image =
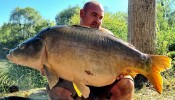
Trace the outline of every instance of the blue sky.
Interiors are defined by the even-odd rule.
[[[88,0],[0,0],[0,26],[4,24],[2,23],[7,23],[9,19],[9,17],[13,9],[15,9],[17,7],[23,8],[27,7],[31,7],[38,11],[40,14],[44,19],[48,19],[52,21],[55,21],[55,17],[58,13],[64,9],[68,8],[70,6],[74,7],[72,6],[79,5],[81,7],[83,6],[85,2],[90,1]],[[128,0],[96,0],[99,2],[106,8],[109,9],[107,10],[114,13],[119,11],[126,12],[127,14],[128,4]]]

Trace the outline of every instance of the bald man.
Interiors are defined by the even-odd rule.
[[[120,76],[116,77],[116,81],[112,84],[107,86],[101,87],[97,87],[89,86],[91,92],[89,97],[88,100],[104,100],[108,99],[113,100],[131,100],[132,98],[133,93],[134,89],[134,84],[133,80],[131,76],[127,76],[119,75]],[[100,29],[98,30],[109,32],[107,33],[112,34],[110,31],[101,27],[104,16],[104,10],[101,4],[97,2],[93,1],[89,1],[91,2],[87,2],[84,6],[83,9],[80,10],[80,25],[83,26]],[[51,89],[47,88],[49,97],[52,100],[78,100],[83,100],[83,98],[79,98],[76,93],[73,87],[72,83],[62,79],[60,79],[60,80],[56,85],[55,87],[50,90]]]

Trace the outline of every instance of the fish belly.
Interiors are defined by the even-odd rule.
[[[98,86],[102,86],[110,84],[114,82],[116,78],[117,73],[117,69],[115,64],[114,57],[112,54],[102,51],[95,50],[91,48],[86,47],[86,45],[81,44],[77,45],[77,43],[67,43],[63,42],[60,44],[63,44],[51,49],[54,49],[49,51],[50,54],[48,54],[49,62],[52,66],[55,72],[58,76],[62,78],[73,82],[74,81],[80,81],[86,84],[87,85]],[[72,45],[67,45],[70,44]]]

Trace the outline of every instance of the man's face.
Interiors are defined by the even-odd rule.
[[[80,11],[81,23],[79,24],[86,26],[94,28],[98,28],[99,29],[101,27],[103,18],[104,17],[104,13],[103,9],[99,6],[93,6],[91,7],[90,7],[86,10],[82,10]]]

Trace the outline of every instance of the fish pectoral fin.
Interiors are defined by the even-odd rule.
[[[82,94],[75,84],[74,82],[73,85],[73,86],[75,90],[79,97],[83,96],[82,95]]]
[[[170,58],[166,56],[155,55],[151,55],[150,57],[152,61],[152,64],[151,69],[147,77],[149,80],[153,85],[156,91],[161,94],[163,89],[163,79],[161,75],[161,71],[162,72],[170,68],[171,66],[171,58]]]
[[[83,95],[84,98],[88,98],[90,93],[90,91],[89,87],[88,87],[84,84],[81,82],[73,82],[73,85],[75,90],[79,97],[81,97]]]
[[[59,76],[58,78],[57,75],[50,69],[45,65],[43,65],[44,72],[48,81],[50,89],[52,89],[56,84],[59,80]]]

